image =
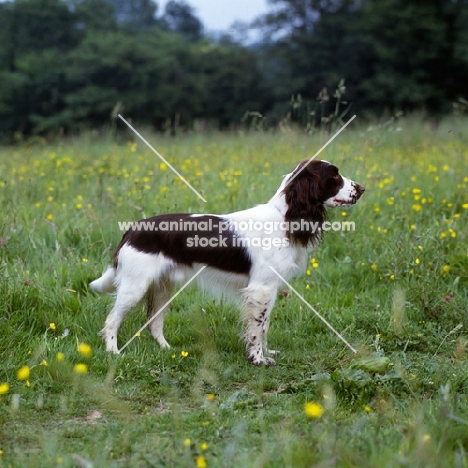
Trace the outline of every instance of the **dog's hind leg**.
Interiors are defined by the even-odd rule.
[[[166,340],[163,333],[164,318],[169,306],[168,302],[170,301],[173,288],[173,284],[168,280],[163,280],[151,286],[147,294],[148,318],[149,322],[148,327],[152,335],[158,342],[162,348],[169,348],[170,346]]]
[[[119,353],[117,342],[117,336],[118,330],[122,322],[130,311],[143,299],[148,289],[148,282],[143,281],[137,282],[123,280],[119,286],[116,299],[114,306],[106,319],[104,327],[100,333],[106,344],[106,350],[116,353]]]

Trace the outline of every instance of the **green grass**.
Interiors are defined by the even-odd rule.
[[[0,389],[10,388],[0,399],[0,467],[52,466],[137,467],[254,467],[415,467],[468,466],[468,366],[466,357],[468,316],[468,134],[466,121],[444,121],[436,130],[411,119],[388,127],[365,129],[354,123],[320,156],[337,164],[342,173],[367,186],[360,204],[346,211],[339,209],[329,212],[329,219],[355,221],[356,232],[328,233],[319,248],[312,252],[309,270],[292,285],[358,349],[357,357],[293,295],[278,294],[268,344],[281,352],[274,368],[255,368],[246,361],[236,309],[190,289],[176,298],[166,321],[166,336],[173,349],[161,350],[146,330],[118,357],[107,354],[98,335],[113,299],[93,294],[86,287],[108,264],[121,235],[116,222],[134,220],[157,213],[179,211],[221,213],[246,208],[270,199],[284,175],[301,159],[312,155],[329,137],[325,134],[306,136],[292,131],[274,134],[189,135],[173,139],[152,135],[149,141],[209,200],[205,205],[140,142],[115,143],[91,134],[57,143],[1,149],[0,172],[0,298]],[[145,322],[144,310],[139,309],[121,326],[120,343],[125,343]],[[303,409],[306,402],[322,404],[322,417],[310,420]],[[366,364],[367,357],[387,357],[391,363],[377,372]],[[26,364],[31,370],[27,381],[17,380],[17,370]],[[79,355],[79,342],[92,346],[92,356]],[[89,366],[86,375],[73,371],[78,362]]]

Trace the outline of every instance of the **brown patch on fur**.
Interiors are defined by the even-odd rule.
[[[307,159],[298,164],[298,166],[292,175],[298,173],[294,180],[285,187],[284,192],[288,209],[284,218],[288,223],[305,221],[317,223],[320,227],[326,218],[326,213],[324,202],[338,193],[343,186],[344,182],[335,165],[322,161],[314,160],[309,163]],[[304,247],[319,242],[321,237],[321,229],[318,229],[313,232],[311,230],[288,232],[287,234],[292,244],[298,244]]]

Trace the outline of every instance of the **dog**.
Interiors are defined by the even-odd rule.
[[[118,353],[117,336],[119,327],[128,313],[142,300],[146,299],[150,332],[162,348],[170,347],[163,334],[164,318],[175,286],[186,282],[197,274],[196,281],[201,288],[217,295],[232,295],[238,299],[249,361],[255,365],[276,365],[267,346],[267,338],[271,311],[282,282],[277,273],[287,281],[305,271],[308,258],[308,250],[320,241],[326,216],[326,207],[342,207],[354,205],[365,191],[364,187],[340,174],[337,167],[327,161],[303,160],[291,173],[286,175],[274,196],[265,204],[229,214],[167,214],[156,216],[134,223],[123,236],[114,254],[113,266],[107,269],[100,278],[90,283],[90,289],[102,293],[116,293],[116,300],[101,332],[108,351]]]

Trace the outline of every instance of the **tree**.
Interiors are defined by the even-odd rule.
[[[17,0],[11,4],[10,22],[11,40],[15,48],[15,55],[20,55],[25,53],[42,51],[50,48],[54,48],[64,52],[70,50],[79,42],[81,35],[76,23],[76,18],[63,1],[59,0]]]
[[[66,4],[59,0],[17,0],[1,6],[0,10],[3,10],[0,47],[0,73],[2,84],[0,95],[0,131],[5,132],[15,131],[30,132],[34,126],[33,121],[37,115],[51,115],[60,109],[61,96],[61,77],[63,73],[64,54],[73,48],[79,41],[82,34],[77,27],[76,19]],[[54,129],[59,127],[55,124]]]
[[[374,108],[386,106],[391,109],[400,108],[406,110],[425,109],[432,113],[439,113],[450,109],[452,100],[465,88],[463,75],[467,72],[468,61],[457,55],[457,51],[463,42],[465,50],[468,45],[466,38],[466,20],[463,24],[462,18],[467,18],[468,2],[464,0],[435,0],[417,1],[392,0],[385,2],[374,0],[367,0],[363,2],[362,29],[361,35],[367,47],[361,57],[362,66],[366,66],[368,73],[363,74],[360,89],[361,96]]]
[[[77,18],[77,23],[79,28],[87,33],[93,30],[109,31],[117,29],[117,17],[116,6],[109,0],[75,0],[71,3],[74,12]]]
[[[269,0],[276,8],[274,12],[266,15],[256,24],[264,29],[268,42],[263,52],[266,57],[264,66],[268,71],[269,78],[276,92],[277,100],[288,101],[292,95],[301,95],[304,100],[314,100],[323,88],[329,88],[329,94],[331,94],[341,78],[345,77],[351,84],[359,74],[355,54],[351,53],[351,49],[359,49],[359,41],[352,33],[352,29],[359,16],[358,0]]]
[[[146,29],[156,24],[156,20],[155,16],[157,8],[156,4],[151,0],[109,0],[114,7],[114,10],[118,23],[128,28],[141,31],[141,30]]]
[[[257,23],[264,28],[269,44],[270,61],[267,66],[272,76],[278,99],[283,100],[299,92],[305,100],[315,97],[321,89],[328,88],[328,95],[342,77],[346,79],[348,97],[355,101],[358,108],[379,113],[386,109],[392,111],[398,109],[408,110],[425,109],[432,113],[448,111],[456,96],[467,95],[463,77],[468,71],[466,53],[468,47],[467,36],[468,0],[388,0],[384,2],[377,0],[269,0],[276,9]]]
[[[205,45],[201,50],[200,62],[204,64],[205,88],[206,94],[203,115],[218,122],[220,128],[226,128],[232,124],[239,124],[246,111],[259,111],[263,113],[267,110],[271,95],[268,88],[264,83],[261,73],[257,66],[257,61],[255,52],[233,43]]]
[[[181,34],[192,40],[196,41],[202,38],[203,32],[203,26],[200,20],[195,16],[193,8],[183,1],[178,2],[178,1],[171,0],[166,4],[165,11],[161,19],[161,24],[167,29]]]
[[[155,128],[162,129],[169,121],[171,128],[175,128],[176,119],[188,125],[193,118],[200,113],[203,93],[200,87],[203,81],[200,77],[201,68],[193,50],[180,36],[153,28],[144,33],[136,34],[129,31],[103,32],[96,32],[89,34],[79,47],[70,54],[66,76],[70,89],[66,98],[67,106],[63,113],[65,121],[72,115],[74,125],[101,125],[108,121],[112,110],[117,103],[121,103],[125,110],[125,114],[143,122],[150,122]]]

